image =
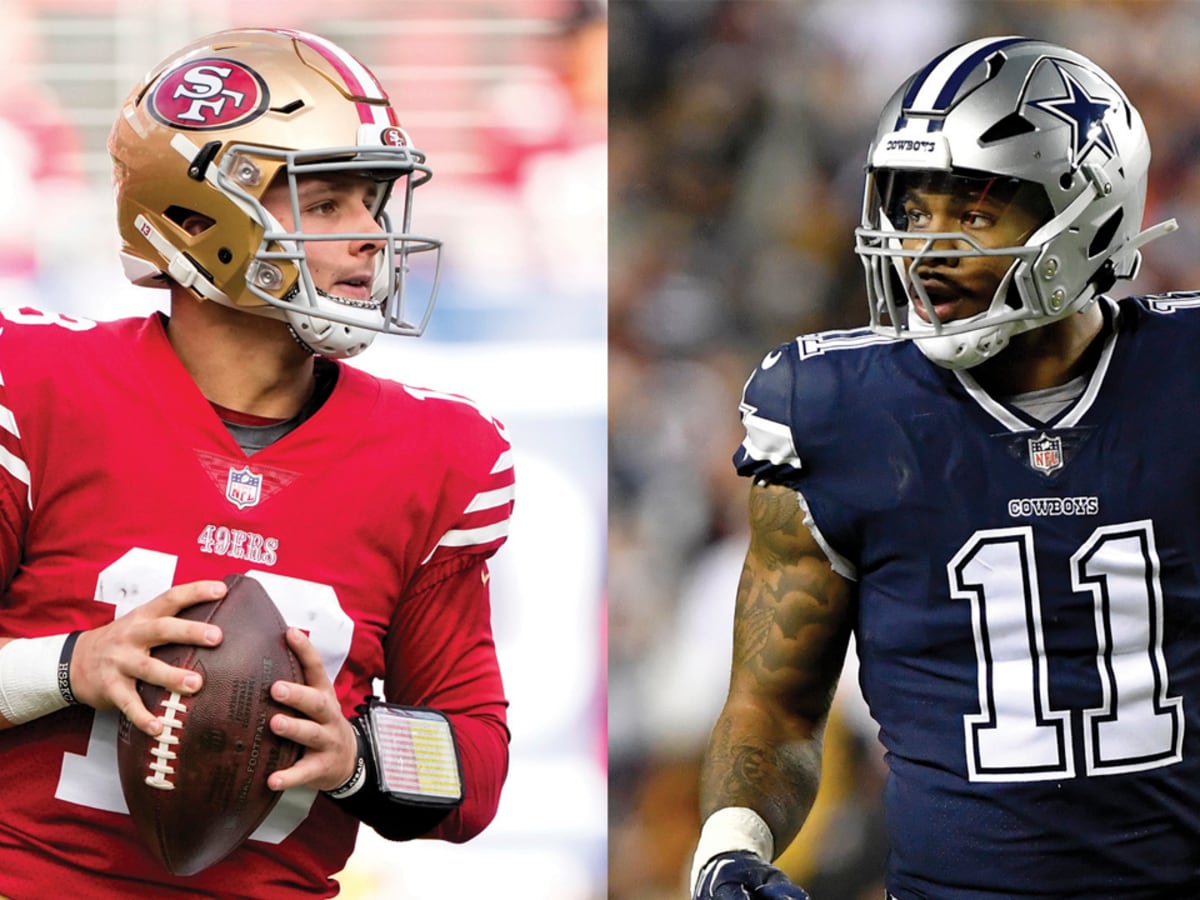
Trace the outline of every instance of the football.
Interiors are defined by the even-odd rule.
[[[223,642],[212,648],[174,644],[156,647],[152,655],[172,665],[201,672],[204,686],[189,697],[140,682],[138,688],[143,704],[164,721],[164,730],[154,739],[138,730],[122,715],[118,733],[118,762],[122,791],[137,830],[147,848],[172,874],[192,875],[221,860],[241,845],[269,814],[282,794],[267,788],[267,778],[273,771],[293,765],[303,748],[274,734],[268,726],[273,713],[296,713],[270,697],[270,687],[276,680],[303,681],[300,663],[286,642],[286,625],[274,602],[258,581],[242,574],[225,577],[228,590],[224,598],[187,607],[179,617],[212,623],[222,628]]]

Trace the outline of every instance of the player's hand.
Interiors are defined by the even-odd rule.
[[[194,694],[203,684],[201,676],[192,670],[170,666],[150,655],[153,647],[173,643],[210,647],[221,643],[220,627],[175,617],[181,610],[200,602],[215,600],[226,593],[224,582],[206,580],[177,585],[150,601],[117,618],[111,623],[80,634],[71,657],[70,676],[71,688],[77,700],[97,709],[116,708],[128,718],[136,728],[154,737],[162,731],[162,723],[143,704],[137,691],[138,680],[187,695]]]
[[[269,788],[280,791],[305,784],[321,791],[339,787],[353,774],[357,761],[357,738],[353,728],[341,712],[340,704],[318,652],[301,628],[288,628],[287,641],[301,662],[305,684],[279,680],[272,687],[273,698],[295,709],[302,717],[279,714],[272,717],[270,724],[272,731],[303,746],[306,750],[293,766],[273,772],[268,781]]]
[[[789,880],[783,871],[768,863],[756,854],[748,851],[735,851],[718,854],[708,861],[701,869],[693,895],[693,900],[810,900],[809,895]]]

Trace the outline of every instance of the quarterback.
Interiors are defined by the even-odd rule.
[[[870,304],[870,327],[798,337],[771,350],[746,383],[740,407],[746,436],[733,461],[750,480],[751,540],[738,589],[731,688],[710,739],[701,778],[703,825],[691,875],[694,900],[807,897],[771,860],[798,835],[819,783],[822,730],[851,636],[858,650],[860,683],[885,751],[889,777],[883,798],[891,847],[885,889],[894,900],[1098,897],[1146,900],[1200,896],[1200,463],[1200,420],[1191,412],[1200,402],[1200,296],[1186,293],[1112,299],[1108,292],[1137,273],[1143,244],[1174,229],[1173,220],[1143,229],[1150,147],[1140,115],[1115,82],[1090,60],[1064,47],[1020,37],[997,37],[949,48],[904,82],[885,107],[868,153],[862,222],[855,235]]]
[[[437,278],[414,313],[406,307],[406,276],[416,253],[437,261],[441,242],[411,232],[412,193],[432,176],[375,77],[346,51],[315,35],[278,29],[244,29],[204,37],[161,62],[127,97],[109,139],[125,273],[136,284],[169,290],[169,314],[101,323],[23,307],[0,311],[0,772],[0,895],[7,897],[332,897],[361,821],[393,841],[427,837],[464,842],[480,832],[495,814],[508,763],[506,703],[492,637],[486,560],[504,543],[513,499],[511,452],[503,426],[462,397],[381,380],[344,364],[382,333],[420,335],[429,317]],[[250,839],[214,866],[184,879],[164,871],[138,842],[117,777],[118,716],[152,736],[164,727],[135,691],[138,679],[189,695],[202,687],[201,675],[152,659],[151,650],[164,643],[217,644],[221,631],[174,615],[191,604],[220,596],[228,574],[250,574],[268,590],[290,628],[287,640],[303,666],[304,682],[275,682],[272,695],[295,713],[273,717],[269,727],[305,747],[299,762],[270,776],[282,799]],[[462,770],[463,796],[457,806],[406,802],[376,776],[382,764],[363,720],[379,711],[379,686],[385,703],[436,710],[449,724]]]

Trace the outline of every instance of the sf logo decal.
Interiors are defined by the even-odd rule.
[[[191,130],[205,130],[231,127],[248,123],[265,112],[269,102],[269,92],[263,78],[253,69],[231,60],[216,58],[209,58],[190,62],[171,71],[161,78],[154,88],[149,101],[150,112],[158,120],[173,127]]]

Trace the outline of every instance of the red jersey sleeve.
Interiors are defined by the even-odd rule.
[[[450,717],[458,743],[463,772],[464,802],[428,836],[461,843],[480,833],[494,818],[508,767],[507,706],[492,632],[488,559],[506,540],[513,503],[514,483],[511,449],[502,426],[472,408],[463,411],[467,425],[439,448],[449,462],[439,504],[445,527],[395,609],[385,644],[385,691],[388,701],[437,709]]]
[[[20,562],[24,535],[29,518],[31,473],[21,439],[22,429],[9,398],[4,363],[4,328],[0,326],[0,586],[8,586]]]

